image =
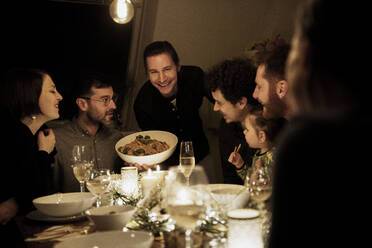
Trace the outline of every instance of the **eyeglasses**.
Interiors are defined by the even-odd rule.
[[[98,99],[93,98],[84,96],[80,96],[79,98],[82,98],[88,100],[92,100],[102,102],[104,103],[104,106],[108,106],[110,104],[111,100],[115,103],[116,103],[118,97],[116,96],[118,95],[114,95],[112,98],[109,96],[105,96]]]

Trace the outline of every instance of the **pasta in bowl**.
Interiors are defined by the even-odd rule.
[[[149,165],[154,164],[158,164],[164,161],[170,157],[173,153],[176,148],[178,142],[178,138],[174,134],[164,131],[153,130],[149,131],[143,131],[134,133],[126,136],[119,140],[115,145],[115,149],[120,158],[126,162],[130,163],[147,164]]]

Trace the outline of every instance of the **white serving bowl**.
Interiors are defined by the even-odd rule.
[[[125,226],[131,219],[135,211],[135,207],[127,205],[119,206],[105,206],[96,208],[92,208],[85,211],[85,213],[89,219],[95,223],[96,229],[101,231],[104,230],[122,230]]]
[[[208,184],[207,187],[211,194],[213,199],[214,199],[219,203],[226,204],[227,208],[227,210],[231,210],[240,208],[244,208],[248,203],[249,199],[250,196],[248,191],[246,190],[244,186],[235,184]]]
[[[137,163],[141,165],[144,164],[150,165],[154,164],[158,164],[168,159],[172,154],[175,151],[178,140],[177,136],[169,132],[154,130],[149,131],[143,131],[134,133],[126,136],[119,140],[116,144],[115,149],[117,153],[125,162],[133,164]],[[126,145],[133,141],[139,135],[145,136],[147,135],[151,137],[151,139],[155,139],[159,141],[166,142],[169,146],[168,150],[155,154],[151,155],[137,156],[124,154],[119,151],[119,147]]]
[[[89,192],[75,192],[71,193],[58,193],[37,198],[33,200],[34,206],[42,213],[49,216],[59,217],[63,217],[72,216],[80,214],[87,209],[91,208],[96,199],[94,195]]]
[[[77,237],[68,239],[56,244],[54,247],[57,248],[72,248],[70,247],[89,248],[96,247],[103,248],[117,248],[121,247],[130,248],[150,248],[152,244],[154,239],[153,235],[149,232],[139,231],[129,231],[125,232],[121,231],[106,231],[104,232],[98,232],[87,235]]]

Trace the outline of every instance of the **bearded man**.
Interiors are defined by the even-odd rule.
[[[91,149],[95,169],[110,169],[116,173],[120,173],[120,169],[123,163],[116,153],[114,148],[116,143],[124,135],[120,131],[111,127],[116,108],[116,97],[111,83],[102,75],[96,74],[85,74],[76,84],[76,88],[74,92],[74,96],[77,109],[77,114],[68,122],[60,127],[53,129],[56,139],[56,146],[57,154],[55,159],[56,187],[59,192],[72,192],[80,190],[79,182],[75,178],[71,167],[72,149],[74,144],[87,145]]]
[[[261,103],[263,107],[263,116],[266,118],[284,118],[288,120],[290,117],[290,110],[288,106],[288,83],[285,78],[285,67],[290,47],[286,44],[276,46],[276,47],[263,53],[258,60],[258,66],[255,80],[256,86],[252,96]]]

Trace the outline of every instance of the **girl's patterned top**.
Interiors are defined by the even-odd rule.
[[[260,166],[268,167],[269,174],[270,173],[272,173],[272,168],[274,163],[274,159],[273,159],[275,151],[275,147],[272,147],[271,149],[266,152],[262,154],[260,154],[260,150],[257,151],[254,155],[252,161],[252,170],[253,172],[257,170]],[[247,173],[249,166],[245,164],[239,169],[237,169],[237,173],[242,179],[244,181],[247,175]]]

